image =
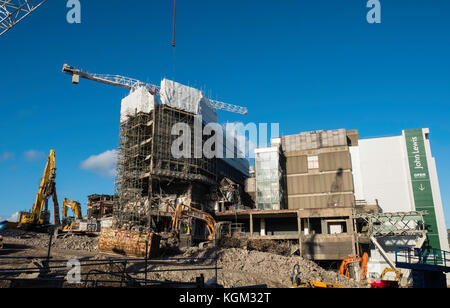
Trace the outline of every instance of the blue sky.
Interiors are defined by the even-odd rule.
[[[203,89],[214,98],[250,108],[248,116],[220,113],[221,122],[231,121],[279,123],[281,135],[320,129],[358,129],[362,138],[399,135],[404,128],[430,127],[432,150],[436,159],[447,222],[450,226],[450,173],[449,113],[450,85],[450,36],[449,1],[382,0],[382,24],[368,24],[366,20],[366,0],[335,1],[329,0],[305,1],[275,0],[177,1],[177,50],[171,48],[173,0],[122,1],[116,0],[82,0],[82,23],[76,25],[66,23],[66,0],[50,0],[0,39],[2,61],[0,79],[0,102],[2,119],[0,126],[0,217],[8,217],[16,211],[31,208],[42,173],[46,157],[51,149],[56,149],[58,171],[57,184],[59,199],[66,197],[81,201],[85,209],[88,195],[95,193],[114,193],[114,183],[107,163],[93,171],[83,163],[92,156],[103,154],[103,163],[111,158],[111,152],[117,147],[120,106],[120,100],[128,94],[126,90],[83,80],[78,86],[71,85],[69,76],[60,73],[64,62],[93,72],[119,74],[155,83],[166,77]]]

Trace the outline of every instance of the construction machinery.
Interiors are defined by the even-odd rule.
[[[172,219],[172,231],[176,237],[180,235],[181,224],[183,220],[185,221],[191,219],[201,220],[206,223],[209,234],[208,240],[213,242],[213,240],[217,241],[230,234],[231,232],[231,222],[216,222],[214,218],[209,214],[205,212],[190,206],[189,201],[182,200],[177,203]],[[184,235],[189,236],[191,235],[190,224],[186,223],[186,229]]]
[[[301,273],[299,264],[295,264],[292,275],[291,280],[292,283],[291,288],[343,288],[343,286],[338,284],[333,284],[316,281],[310,281],[302,282],[300,276]]]
[[[63,231],[67,231],[71,230],[77,220],[82,220],[83,218],[81,208],[81,204],[78,202],[66,198],[63,200],[62,213],[62,223]],[[75,216],[73,217],[69,217],[67,216],[68,212],[68,208],[70,208]]]
[[[101,226],[99,221],[95,219],[90,219],[86,220],[82,219],[84,220],[77,220],[73,221],[70,225],[68,225],[63,228],[63,232],[68,233],[77,233],[83,235],[95,235],[99,233],[101,229]]]
[[[72,67],[64,63],[62,71],[67,74],[72,75],[72,84],[78,84],[80,77],[85,79],[115,86],[123,87],[132,91],[136,90],[139,87],[143,87],[147,89],[151,95],[159,95],[160,91],[160,87],[153,84],[143,82],[136,79],[131,78],[117,75],[101,74],[95,74]],[[248,108],[234,105],[210,99],[205,100],[211,108],[218,110],[222,110],[226,111],[245,115],[248,114]]]
[[[342,261],[344,262],[342,262],[338,273],[348,278],[358,278],[356,277],[351,277],[350,272],[350,268],[352,265],[356,265],[361,267],[361,270],[360,279],[363,280],[366,278],[367,274],[367,266],[368,260],[369,258],[367,253],[364,253],[362,259],[360,256],[356,255],[347,258]]]
[[[59,207],[57,198],[55,178],[56,180],[55,150],[51,150],[49,155],[47,161],[41,181],[36,198],[35,202],[30,212],[19,212],[19,228],[26,229],[37,229],[37,231],[47,231],[47,227],[50,226],[50,213],[48,209],[48,201],[52,196],[54,208],[53,210],[54,218],[54,225],[58,227],[60,223],[59,212]]]
[[[397,269],[387,268],[382,272],[382,273],[379,279],[368,279],[368,283],[370,284],[372,288],[399,288],[400,282],[402,275],[401,271]]]
[[[69,199],[64,199],[63,204],[63,226],[62,231],[65,232],[84,234],[94,234],[100,232],[100,223],[97,219],[93,218],[89,219],[83,219],[83,217],[80,203]],[[67,217],[68,208],[70,208],[75,216],[73,217]]]

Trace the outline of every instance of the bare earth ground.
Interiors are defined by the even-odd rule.
[[[347,288],[365,288],[366,284],[344,278],[331,271],[326,271],[313,262],[296,256],[289,256],[277,254],[284,249],[276,249],[272,252],[264,252],[253,250],[255,245],[248,243],[242,248],[238,245],[227,245],[231,248],[218,248],[214,247],[202,249],[192,248],[174,253],[174,249],[169,249],[168,243],[162,242],[163,256],[170,254],[170,258],[213,258],[208,260],[194,261],[190,260],[174,262],[162,261],[148,261],[147,279],[158,281],[187,282],[195,282],[196,278],[203,274],[206,282],[215,276],[216,259],[219,268],[217,282],[227,288],[260,285],[266,285],[270,288],[290,288],[293,268],[296,264],[300,265],[300,276],[303,281],[312,280],[340,284]],[[0,257],[6,256],[47,257],[49,237],[47,234],[37,234],[14,230],[0,232],[4,239],[4,247],[0,252]],[[97,253],[98,238],[82,236],[60,236],[52,246],[51,253],[52,259],[60,260],[79,259],[104,259],[110,256]],[[0,269],[27,268],[37,268],[32,263],[32,258],[25,260],[4,260],[0,258]],[[130,262],[126,269],[131,272],[145,269],[144,261]],[[97,267],[97,269],[107,272],[112,268],[108,265]],[[190,271],[164,271],[170,269],[187,269],[195,269]],[[9,287],[9,282],[0,281],[0,287]],[[144,273],[133,275],[138,278],[144,278]],[[28,278],[32,277],[22,274],[21,278]],[[266,247],[265,251],[272,251]],[[117,267],[112,269],[118,271]]]

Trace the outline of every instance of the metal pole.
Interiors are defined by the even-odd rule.
[[[127,262],[126,259],[123,263],[124,268],[123,268],[121,280],[120,285],[121,288],[123,283],[123,282],[125,278],[125,274],[127,266]]]
[[[145,256],[145,286],[147,286],[147,276],[148,260],[148,240],[146,241]]]
[[[218,260],[216,256],[215,263],[215,270],[216,282],[218,285]]]
[[[50,229],[48,249],[47,260],[48,263],[50,258],[51,253],[51,249],[52,241],[54,234],[54,230]]]

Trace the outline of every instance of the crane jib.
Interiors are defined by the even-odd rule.
[[[83,70],[72,67],[66,64],[64,64],[62,72],[73,76],[72,80],[74,84],[78,84],[80,77],[89,80],[120,87],[126,88],[132,90],[136,89],[138,87],[144,87],[153,95],[159,95],[160,87],[156,85],[148,83],[143,82],[136,79],[122,76],[118,75],[102,74],[93,74]],[[230,104],[223,102],[212,100],[208,98],[207,101],[211,108],[230,112],[244,115],[248,115],[248,108]]]

